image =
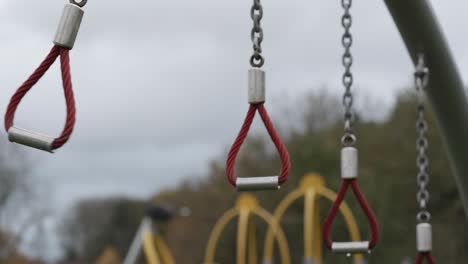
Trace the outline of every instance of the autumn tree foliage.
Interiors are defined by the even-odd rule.
[[[401,263],[403,259],[415,258],[415,231],[417,206],[416,199],[416,167],[415,126],[416,104],[412,94],[404,94],[399,97],[395,106],[383,121],[368,121],[367,114],[378,109],[361,104],[356,129],[360,154],[360,184],[379,220],[381,229],[381,240],[377,248],[369,257],[369,263],[390,264]],[[322,174],[331,189],[337,190],[339,185],[339,156],[342,131],[340,102],[325,93],[303,96],[295,108],[288,108],[274,119],[279,128],[289,150],[293,167],[291,179],[279,192],[261,192],[255,194],[264,208],[273,211],[283,197],[298,186],[301,176],[311,172]],[[202,263],[207,240],[214,224],[224,211],[233,206],[238,194],[226,181],[224,167],[225,151],[209,164],[209,175],[199,180],[187,180],[177,187],[155,195],[159,202],[171,204],[175,207],[188,205],[192,212],[191,217],[177,217],[161,229],[178,263]],[[434,237],[434,255],[444,263],[466,263],[468,259],[468,235],[466,231],[466,221],[444,147],[433,116],[429,114],[429,148],[431,181],[429,187],[431,192],[430,209],[433,215]],[[115,246],[123,257],[130,243],[130,230],[136,230],[137,220],[141,218],[144,213],[135,211],[132,206],[121,207],[107,204],[108,209],[98,207],[88,208],[83,204],[75,209],[79,212],[74,222],[67,222],[67,229],[79,228],[75,233],[80,236],[79,245],[69,244],[70,251],[90,259],[97,257],[108,246]],[[265,133],[260,132],[256,135],[250,135],[238,158],[237,170],[240,175],[270,175],[279,168],[278,158]],[[287,213],[282,224],[288,239],[294,263],[302,263],[302,203],[297,203]],[[220,264],[235,264],[235,223],[232,223],[223,235],[219,245],[216,259]],[[349,196],[347,200],[355,212],[364,238],[368,233],[367,222],[353,197]],[[97,221],[85,220],[85,211],[110,214],[107,218]],[[326,263],[345,263],[347,257],[325,253]],[[338,238],[346,238],[343,222],[337,221],[334,233]],[[259,247],[261,250],[265,229],[259,223]],[[331,204],[321,203],[323,217]],[[127,221],[131,216],[133,220]]]

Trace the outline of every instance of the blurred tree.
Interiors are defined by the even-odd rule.
[[[416,194],[415,101],[411,94],[402,94],[387,119],[379,122],[363,121],[357,123],[358,147],[360,151],[360,183],[380,222],[382,236],[378,247],[369,258],[369,263],[390,264],[406,262],[415,255]],[[282,119],[274,118],[276,124],[289,124],[280,128],[289,150],[293,167],[291,180],[278,192],[260,192],[255,194],[264,208],[273,211],[283,197],[298,185],[301,176],[310,172],[321,173],[332,190],[337,190],[339,185],[339,164],[340,140],[343,131],[340,101],[325,92],[302,97],[294,106],[301,105],[285,112]],[[223,211],[232,206],[238,194],[226,181],[224,167],[224,154],[210,164],[209,176],[199,181],[184,181],[179,187],[163,191],[153,199],[177,207],[188,206],[192,212],[190,217],[176,218],[163,230],[169,245],[179,264],[202,262],[207,239],[214,224]],[[446,263],[466,263],[468,259],[468,239],[462,207],[433,115],[429,115],[429,124],[431,191],[430,209],[433,214],[435,256]],[[131,207],[139,205],[128,203],[124,206],[103,206],[103,201],[88,201],[77,206],[66,226],[64,236],[74,241],[67,242],[69,255],[95,257],[106,245],[115,245],[120,253],[124,252],[132,238],[143,212],[132,211]],[[263,133],[261,136],[250,135],[238,158],[237,169],[238,175],[269,175],[279,169],[279,161],[272,144]],[[302,263],[302,203],[297,203],[287,213],[282,224],[288,238],[294,263]],[[235,223],[232,223],[221,239],[216,258],[219,263],[235,264]],[[346,199],[354,210],[364,238],[368,235],[368,224],[354,198],[350,196]],[[329,263],[345,263],[349,261],[345,256],[326,253],[325,260]],[[343,221],[337,221],[334,226],[334,236],[341,240],[346,237]],[[372,103],[368,110],[363,103],[361,116],[365,116],[364,111],[376,111]],[[326,214],[331,204],[322,204],[322,217]],[[264,235],[266,227],[260,227],[258,233],[260,238]],[[258,240],[262,250],[262,238]]]
[[[1,235],[0,244],[0,261],[14,257],[19,257],[18,248],[29,246],[29,242],[37,238],[31,231],[38,229],[42,225],[47,213],[47,209],[43,202],[42,189],[42,185],[38,183],[30,177],[31,162],[24,153],[16,145],[3,143],[0,147],[0,231]]]
[[[120,256],[125,256],[144,214],[145,207],[143,202],[132,200],[114,198],[116,199],[91,199],[80,202],[75,207],[71,209],[61,227],[62,244],[66,254],[66,260],[70,261],[78,259],[82,260],[86,263],[93,263],[107,247],[112,246]]]

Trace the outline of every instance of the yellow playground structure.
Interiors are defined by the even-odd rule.
[[[268,230],[266,236],[264,245],[263,264],[274,264],[274,254],[275,242],[277,243],[282,264],[291,264],[291,259],[287,240],[280,226],[281,220],[289,207],[295,202],[302,198],[304,199],[304,225],[303,229],[304,243],[303,264],[323,264],[322,250],[323,246],[321,230],[321,222],[319,201],[321,197],[332,202],[336,199],[336,193],[326,188],[326,184],[321,176],[316,174],[309,174],[303,177],[299,187],[284,198],[275,211],[273,216],[259,206],[255,197],[249,194],[242,194],[238,200],[235,207],[223,214],[214,227],[207,244],[204,264],[215,264],[215,255],[217,244],[223,231],[226,227],[234,218],[238,216],[236,264],[258,264],[257,245],[257,240],[255,226],[252,220],[254,216],[258,216],[268,223]],[[340,212],[344,217],[351,240],[356,241],[360,241],[360,233],[354,217],[350,209],[346,203],[343,203],[340,208]],[[365,262],[363,255],[357,254],[352,256],[354,264],[364,264]]]
[[[239,264],[258,264],[256,228],[253,220],[255,215],[265,221],[273,232],[273,237],[278,242],[280,255],[282,264],[291,264],[289,249],[286,238],[282,230],[272,215],[264,209],[259,206],[255,197],[250,194],[242,194],[237,201],[236,206],[224,213],[215,225],[208,241],[205,256],[204,264],[215,264],[215,254],[218,242],[222,233],[226,227],[234,218],[238,217],[236,263]]]
[[[231,221],[237,219],[236,264],[274,264],[275,246],[277,246],[281,264],[291,264],[291,257],[287,239],[281,227],[281,221],[286,212],[293,204],[301,199],[304,199],[303,222],[303,237],[304,241],[303,256],[303,264],[323,264],[323,243],[321,229],[320,198],[333,202],[338,194],[327,188],[323,178],[317,174],[309,174],[304,176],[298,188],[290,193],[282,200],[273,214],[271,214],[260,206],[257,200],[252,194],[246,193],[240,195],[234,207],[225,212],[215,224],[208,240],[204,258],[204,264],[216,264],[215,258],[218,244],[223,232]],[[154,207],[144,218],[137,232],[134,240],[122,264],[136,264],[142,251],[147,264],[176,264],[169,249],[153,225],[153,221],[161,220],[166,221],[173,216],[162,207]],[[354,217],[347,203],[343,203],[339,209],[347,226],[349,235],[352,241],[360,241],[361,237]],[[263,250],[263,260],[259,261],[257,242],[256,218],[263,220],[268,227],[265,237]],[[96,263],[109,264],[121,263],[112,251],[106,250]],[[365,260],[362,254],[352,255],[354,264],[364,264]]]

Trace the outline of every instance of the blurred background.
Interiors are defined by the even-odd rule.
[[[251,1],[182,0],[178,1],[89,1],[77,41],[71,53],[71,67],[77,106],[77,124],[71,141],[54,155],[10,144],[3,130],[0,139],[0,261],[7,263],[95,263],[109,247],[121,259],[125,256],[147,206],[154,203],[189,209],[189,216],[177,217],[159,227],[177,263],[202,263],[208,236],[214,224],[224,211],[233,206],[238,194],[226,181],[224,169],[226,154],[240,127],[248,107],[246,99],[248,61],[251,54],[250,32],[252,25],[250,14]],[[413,65],[383,1],[356,1],[353,6],[353,43],[356,107],[359,122],[356,126],[359,139],[361,184],[380,221],[382,237],[379,247],[369,258],[369,263],[408,263],[415,255],[416,174],[415,157],[415,103],[412,82]],[[339,182],[339,153],[342,130],[341,81],[341,19],[342,9],[337,1],[296,1],[263,1],[265,15],[262,21],[265,33],[263,51],[266,61],[268,99],[266,104],[274,123],[289,149],[293,168],[291,179],[279,192],[258,194],[259,204],[272,212],[281,199],[296,187],[304,174],[312,172],[321,173],[330,189],[337,190]],[[52,40],[65,1],[0,0],[0,117],[4,114],[10,96],[38,65],[52,46]],[[433,214],[435,257],[447,263],[464,263],[468,261],[468,235],[462,207],[435,122],[430,114],[430,138],[431,210]],[[59,69],[56,63],[23,101],[17,112],[16,121],[21,127],[53,135],[59,134],[66,116]],[[468,40],[464,31],[468,26],[465,16],[468,2],[432,0],[432,4],[443,28],[465,83],[468,77]],[[278,158],[261,122],[256,119],[248,141],[241,151],[237,166],[238,174],[267,175],[278,170]],[[300,263],[302,256],[302,207],[300,203],[289,211],[283,222],[294,263]],[[235,228],[234,223],[223,236],[216,258],[220,264],[235,263]],[[349,263],[346,257],[326,254],[325,259],[331,263]],[[356,210],[363,235],[368,234],[365,218]],[[351,207],[358,208],[350,198]],[[266,230],[259,229],[260,238]]]

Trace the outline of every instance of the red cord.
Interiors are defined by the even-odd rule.
[[[288,152],[285,146],[274,128],[273,124],[263,104],[251,104],[247,113],[245,120],[239,133],[229,152],[226,164],[226,170],[228,179],[230,183],[234,186],[236,186],[235,166],[236,157],[242,145],[248,134],[251,125],[255,116],[257,109],[261,117],[270,136],[278,151],[281,161],[281,173],[279,177],[279,183],[282,184],[288,179],[290,172],[291,166]]]
[[[71,79],[70,68],[69,50],[55,45],[45,59],[29,78],[20,86],[12,97],[6,111],[4,125],[7,132],[13,125],[16,110],[20,102],[27,93],[42,77],[56,60],[59,55],[60,57],[61,65],[62,79],[66,103],[67,111],[66,124],[60,136],[53,141],[52,148],[55,149],[59,148],[66,143],[72,134],[75,122],[75,115],[76,111]]]
[[[435,264],[435,260],[431,253],[432,252],[420,252],[417,257],[416,264],[423,264],[424,258],[426,258],[429,262],[431,264]]]
[[[371,230],[371,239],[369,242],[369,249],[373,249],[376,245],[378,241],[379,237],[379,229],[377,220],[372,210],[368,204],[355,178],[350,180],[343,180],[340,190],[328,214],[324,223],[323,231],[323,235],[327,248],[331,250],[333,241],[331,235],[331,228],[340,206],[344,199],[349,186],[350,184],[357,199],[368,219],[370,224]]]

